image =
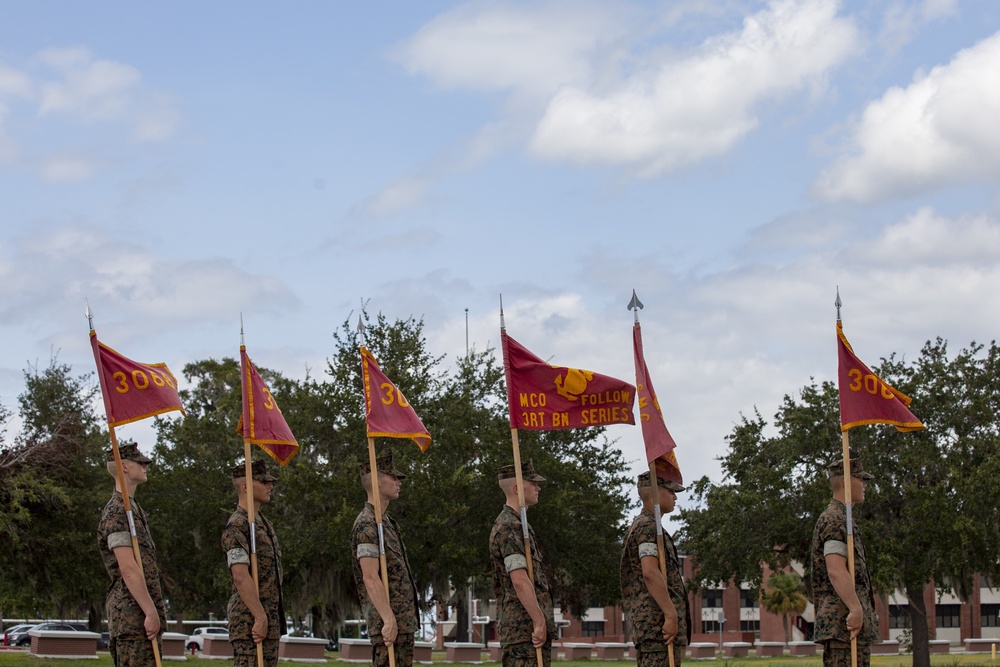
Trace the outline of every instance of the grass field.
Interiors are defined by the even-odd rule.
[[[33,657],[25,651],[0,651],[0,667],[113,667],[108,652],[99,652],[96,660],[41,659]],[[822,667],[821,655],[813,657],[757,658],[719,659],[707,662],[715,667]],[[1000,667],[1000,658],[994,661],[989,654],[960,654],[931,655],[931,667]],[[552,663],[558,667],[628,667],[635,663],[627,660],[617,661],[584,660],[570,661],[559,660]],[[164,667],[180,666],[191,667],[227,667],[232,661],[206,659],[188,656],[187,661],[164,661]],[[880,667],[910,667],[911,659],[909,655],[893,656],[872,656],[872,665]],[[330,667],[361,665],[357,663],[338,662],[336,653],[326,653]],[[444,663],[444,652],[435,652],[433,661]],[[683,664],[689,667],[695,663],[703,663],[707,661],[687,659]],[[486,667],[500,665],[495,662],[483,662]],[[282,661],[278,664],[291,666],[298,664]]]

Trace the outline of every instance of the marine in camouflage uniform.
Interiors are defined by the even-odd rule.
[[[501,646],[503,667],[537,667],[536,648],[533,643],[534,624],[532,617],[518,593],[512,578],[520,571],[527,573],[523,534],[516,488],[513,483],[516,478],[515,466],[507,465],[499,470],[498,479],[507,501],[496,520],[490,534],[490,556],[495,596],[498,606],[497,628]],[[543,568],[543,555],[537,544],[534,531],[529,527],[529,540],[532,562],[533,588],[536,608],[531,610],[543,616],[545,627],[545,640],[541,647],[543,664],[547,667],[551,664],[551,645],[556,636],[552,598]],[[525,482],[524,496],[526,506],[537,503],[538,484],[546,479],[535,472],[532,462],[522,463],[522,478]]]
[[[418,626],[418,610],[417,591],[398,524],[386,511],[389,502],[399,496],[399,482],[406,476],[394,467],[392,453],[387,453],[376,460],[379,481],[374,486],[379,490],[388,583],[388,604],[395,621],[395,636],[392,641],[396,667],[411,667],[413,662],[414,636]],[[389,666],[388,648],[383,635],[384,620],[377,607],[385,598],[385,589],[381,577],[379,541],[372,486],[367,485],[368,501],[355,520],[350,539],[354,575],[360,603],[367,625],[372,648],[372,664],[376,667]],[[366,462],[359,466],[363,481],[370,472],[370,465]],[[365,569],[369,576],[366,580]]]
[[[657,544],[657,532],[653,507],[655,500],[651,494],[649,473],[645,472],[637,477],[644,508],[635,519],[626,534],[620,568],[620,575],[626,630],[636,647],[638,667],[665,667],[669,665],[668,647],[664,635],[665,614],[645,581],[643,573],[643,561],[648,558],[659,574],[659,556]],[[672,642],[674,649],[674,665],[679,665],[689,640],[690,614],[687,596],[676,548],[669,534],[663,531],[667,591],[677,617],[677,632]],[[657,486],[675,494],[685,488],[678,483],[657,477]],[[664,513],[672,512],[674,496]]]
[[[258,571],[257,591],[253,591],[249,518],[247,509],[249,500],[245,485],[246,474],[245,463],[232,467],[233,482],[240,497],[239,505],[230,517],[221,537],[221,544],[233,582],[233,593],[227,605],[229,638],[234,654],[234,667],[255,667],[257,663],[255,642],[252,630],[255,621],[253,609],[263,613],[267,622],[266,634],[261,642],[265,666],[277,666],[279,638],[287,631],[282,595],[281,549],[272,526],[265,516],[255,510],[254,531]],[[254,483],[255,507],[270,500],[270,489],[277,478],[267,472],[265,460],[253,461],[251,472]],[[248,588],[240,590],[241,583]]]
[[[847,627],[848,606],[835,589],[829,572],[827,559],[832,556],[842,559],[844,572],[847,570],[847,523],[843,477],[843,460],[829,464],[828,468],[835,496],[819,518],[814,531],[811,550],[812,568],[812,583],[815,606],[814,642],[823,644],[823,667],[851,667],[851,635]],[[871,644],[880,642],[879,621],[875,608],[873,588],[868,574],[866,554],[860,534],[854,521],[854,550],[855,566],[854,591],[862,613],[861,629],[857,639],[858,666],[866,667],[870,664]],[[874,477],[862,469],[861,462],[852,452],[850,456],[851,477],[856,480],[852,487],[852,505],[864,500],[864,483]]]
[[[153,650],[144,625],[146,614],[124,580],[121,569],[121,562],[127,560],[126,567],[135,562],[130,530],[112,450],[107,450],[108,471],[116,478],[116,491],[104,508],[98,530],[98,543],[103,563],[111,579],[106,598],[106,610],[109,632],[109,648],[114,664],[118,667],[155,665]],[[136,444],[124,444],[119,449],[130,497],[129,501],[140,551],[145,587],[138,595],[148,597],[155,608],[159,623],[157,642],[166,626],[165,611],[156,558],[156,549],[150,534],[147,515],[132,497],[136,486],[145,480],[145,467],[152,461],[140,452]],[[115,551],[124,547],[128,552]]]

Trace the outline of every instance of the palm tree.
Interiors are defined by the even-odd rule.
[[[791,624],[790,620],[792,615],[803,613],[808,603],[808,599],[805,594],[805,588],[801,578],[796,572],[779,572],[771,575],[761,593],[762,606],[769,612],[781,616],[785,633],[786,643],[790,641]]]

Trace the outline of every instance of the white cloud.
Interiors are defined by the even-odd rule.
[[[119,118],[134,105],[134,91],[142,77],[134,67],[113,61],[97,59],[87,50],[80,48],[64,49],[50,48],[39,54],[39,60],[57,73],[62,79],[41,83],[39,114],[58,112],[75,115],[91,120],[108,120]]]
[[[560,1],[522,7],[510,4],[474,2],[444,13],[420,29],[416,35],[398,48],[393,55],[412,73],[426,76],[439,86],[484,91],[511,91],[516,93],[547,96],[560,85],[587,79],[594,64],[589,60],[602,41],[617,39],[620,34],[623,12],[585,0],[572,2]]]
[[[741,31],[712,38],[687,57],[650,62],[642,72],[626,79],[609,94],[580,86],[566,86],[552,99],[531,143],[531,150],[541,158],[591,164],[609,164],[633,167],[645,175],[652,175],[726,152],[757,125],[755,109],[764,102],[795,91],[823,86],[826,74],[849,57],[856,46],[856,29],[851,21],[837,16],[837,3],[827,0],[813,0],[804,2],[775,1],[764,10],[745,19]]]
[[[741,30],[711,37],[685,55],[676,53],[662,43],[691,8],[664,15],[649,13],[635,5],[602,5],[586,2],[553,2],[527,7],[497,3],[472,3],[442,15],[425,26],[395,54],[411,73],[423,75],[442,87],[510,93],[507,113],[519,113],[534,129],[528,146],[541,159],[622,166],[650,175],[694,163],[729,150],[757,125],[756,109],[766,101],[801,90],[822,90],[828,73],[852,54],[857,45],[857,32],[852,21],[837,15],[837,0],[778,0],[745,19]]]
[[[894,2],[886,9],[880,41],[884,43],[889,51],[897,51],[910,41],[918,31],[926,25],[938,19],[954,15],[957,8],[957,0],[925,0],[919,3],[907,2]]]
[[[261,313],[290,312],[298,307],[298,300],[280,280],[248,272],[221,258],[174,259],[158,255],[155,250],[90,227],[72,226],[53,228],[42,226],[34,231],[34,235],[13,241],[0,250],[0,324],[30,321],[38,325],[61,321],[66,312],[82,312],[84,301],[87,297],[96,308],[128,312],[135,328],[150,331],[168,330],[206,322],[235,321],[240,311],[252,309]]]
[[[959,53],[946,65],[936,67],[926,74],[918,73],[907,88],[892,87],[879,99],[869,104],[851,129],[843,150],[845,155],[820,175],[814,187],[815,193],[823,198],[871,202],[946,187],[995,180],[1000,174],[1000,108],[1000,80],[996,75],[1000,62],[1000,32]]]
[[[93,161],[77,155],[64,154],[45,160],[41,168],[41,175],[45,180],[53,182],[82,182],[90,179],[97,173],[98,167]]]
[[[0,96],[14,96],[22,98],[30,98],[33,93],[33,85],[30,77],[22,72],[0,62]]]
[[[414,175],[401,177],[388,185],[365,202],[362,208],[366,214],[376,218],[386,218],[394,216],[413,207],[424,198],[425,192],[430,183],[427,178]]]

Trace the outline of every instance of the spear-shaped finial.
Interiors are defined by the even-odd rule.
[[[243,313],[241,311],[240,316],[240,343],[241,347],[245,346],[244,333]]]
[[[842,305],[842,303],[839,292],[839,284],[837,287],[836,293],[835,306],[837,310],[837,322],[841,322],[841,314],[840,310]]]
[[[360,340],[360,344],[363,348],[365,341],[365,328],[362,316],[359,312],[358,323],[356,327],[359,335]]]
[[[500,326],[503,331],[505,328],[505,322],[504,317],[502,297],[502,292],[500,295]]]
[[[89,299],[85,299],[86,301],[86,308],[85,313],[88,320],[89,329],[92,333],[94,331],[93,318],[93,313],[89,304]]]
[[[628,310],[633,311],[634,317],[634,322],[638,324],[638,311],[644,308],[644,306],[638,298],[635,290],[633,288],[632,298],[627,306]]]

